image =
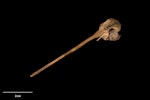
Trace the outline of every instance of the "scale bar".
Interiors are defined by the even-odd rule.
[[[4,91],[1,93],[33,93],[33,91]]]

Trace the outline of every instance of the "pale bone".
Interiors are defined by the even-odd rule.
[[[120,36],[118,33],[121,29],[121,25],[120,22],[113,18],[110,18],[108,19],[103,23],[100,25],[99,30],[95,32],[92,36],[89,37],[85,40],[79,44],[68,51],[52,61],[41,68],[33,73],[33,74],[30,75],[30,77],[33,77],[41,72],[52,65],[68,55],[72,53],[80,48],[87,43],[96,38],[98,38],[97,41],[98,41],[102,38],[103,40],[107,40],[114,41],[119,40]]]

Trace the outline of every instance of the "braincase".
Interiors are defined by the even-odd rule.
[[[100,30],[107,30],[110,31],[108,30],[113,29],[117,31],[118,33],[121,29],[121,25],[119,21],[113,18],[110,18],[108,19],[103,23],[100,25]]]
[[[121,29],[121,25],[119,21],[113,18],[108,19],[110,20],[110,23],[107,28],[113,29],[114,28],[118,31],[122,30]]]
[[[117,38],[116,39],[118,38],[119,40],[120,35],[118,33],[121,29],[121,25],[119,21],[115,19],[111,18],[110,20],[111,22],[109,32],[109,37],[113,37],[111,38],[113,39]]]

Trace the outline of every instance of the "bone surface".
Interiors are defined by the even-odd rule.
[[[68,55],[72,53],[80,48],[92,40],[97,38],[97,41],[101,40],[100,39],[112,41],[115,41],[120,39],[120,36],[118,32],[121,30],[121,25],[119,21],[113,18],[111,18],[107,19],[104,23],[100,24],[99,29],[99,30],[94,33],[94,34],[83,41],[84,42],[79,43],[79,44],[68,51],[55,59],[41,68],[30,75],[30,77],[33,77],[41,72],[54,64]]]

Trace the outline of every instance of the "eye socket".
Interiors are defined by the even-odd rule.
[[[112,27],[109,31],[109,38],[108,36],[109,40],[113,41],[118,40],[120,36],[119,35],[117,31],[113,28]]]
[[[114,33],[115,29],[114,28],[110,28],[112,29],[109,29],[109,34],[110,34]]]

